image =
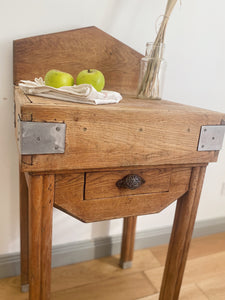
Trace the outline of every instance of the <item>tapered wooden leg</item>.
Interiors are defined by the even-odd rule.
[[[175,215],[174,222],[169,245],[166,263],[163,277],[159,300],[178,300],[181,285],[186,262],[189,247],[191,239],[198,206],[203,182],[205,173],[205,167],[193,167],[190,183],[189,191],[177,201],[177,205]]]
[[[45,175],[41,176],[30,176],[29,193],[29,248],[29,282],[30,286],[29,291],[29,300],[49,300],[50,298],[51,263],[51,254],[52,232],[52,215],[54,196],[54,175]]]
[[[136,223],[137,217],[135,216],[130,216],[132,217],[128,217],[124,218],[123,229],[122,244],[121,249],[120,266],[124,269],[129,268],[132,266],[132,262],[134,249],[135,233],[136,229]]]
[[[29,275],[28,256],[29,252],[28,247],[29,249],[28,240],[28,189],[24,173],[20,172],[20,225],[20,243],[21,271],[21,291],[23,292],[27,292],[29,288]]]

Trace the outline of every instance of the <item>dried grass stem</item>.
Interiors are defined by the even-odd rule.
[[[166,8],[165,13],[157,35],[155,40],[153,44],[152,50],[150,54],[151,59],[148,61],[147,68],[142,81],[139,88],[138,93],[138,97],[143,98],[145,97],[148,98],[154,97],[155,90],[159,89],[158,75],[160,67],[161,60],[163,55],[162,47],[161,46],[164,42],[165,33],[168,21],[172,11],[177,1],[178,0],[168,0]]]

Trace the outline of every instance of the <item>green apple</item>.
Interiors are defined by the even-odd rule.
[[[58,88],[62,86],[73,86],[74,84],[74,79],[71,74],[57,70],[53,69],[47,72],[44,79],[45,81],[45,85],[53,87]]]
[[[84,70],[79,73],[76,79],[76,83],[77,85],[84,84],[90,84],[99,92],[104,88],[105,84],[105,79],[103,74],[101,71],[94,69],[87,69],[89,70]]]

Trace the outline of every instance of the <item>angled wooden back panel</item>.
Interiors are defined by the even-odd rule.
[[[136,94],[139,74],[139,65],[142,55],[116,39],[95,27],[88,27],[79,29],[56,33],[15,40],[13,45],[14,53],[14,83],[17,84],[21,80],[32,80],[36,77],[44,76],[49,69],[56,69],[71,73],[75,79],[77,75],[82,69],[95,68],[102,71],[105,76],[106,82],[105,89],[114,90],[123,93]]]

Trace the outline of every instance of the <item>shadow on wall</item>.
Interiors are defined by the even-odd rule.
[[[115,254],[120,252],[120,243],[115,243],[115,242],[111,236],[109,236],[110,232],[110,221],[100,221],[102,222],[98,222],[92,223],[91,236],[92,241],[93,239],[94,247],[94,257],[97,258],[109,256],[111,256]],[[102,236],[103,237],[105,238],[103,240]]]
[[[98,222],[92,223],[91,232],[91,239],[93,240],[94,244],[94,252],[95,250],[94,257],[98,258],[103,256],[101,255],[107,256],[111,255],[112,242],[110,237],[107,236],[109,236],[110,228],[110,221],[100,221],[102,222]],[[97,237],[101,236],[108,237],[103,240]],[[103,255],[102,250],[103,248],[105,252]],[[105,247],[101,247],[103,246],[102,243],[106,244],[105,245]]]

